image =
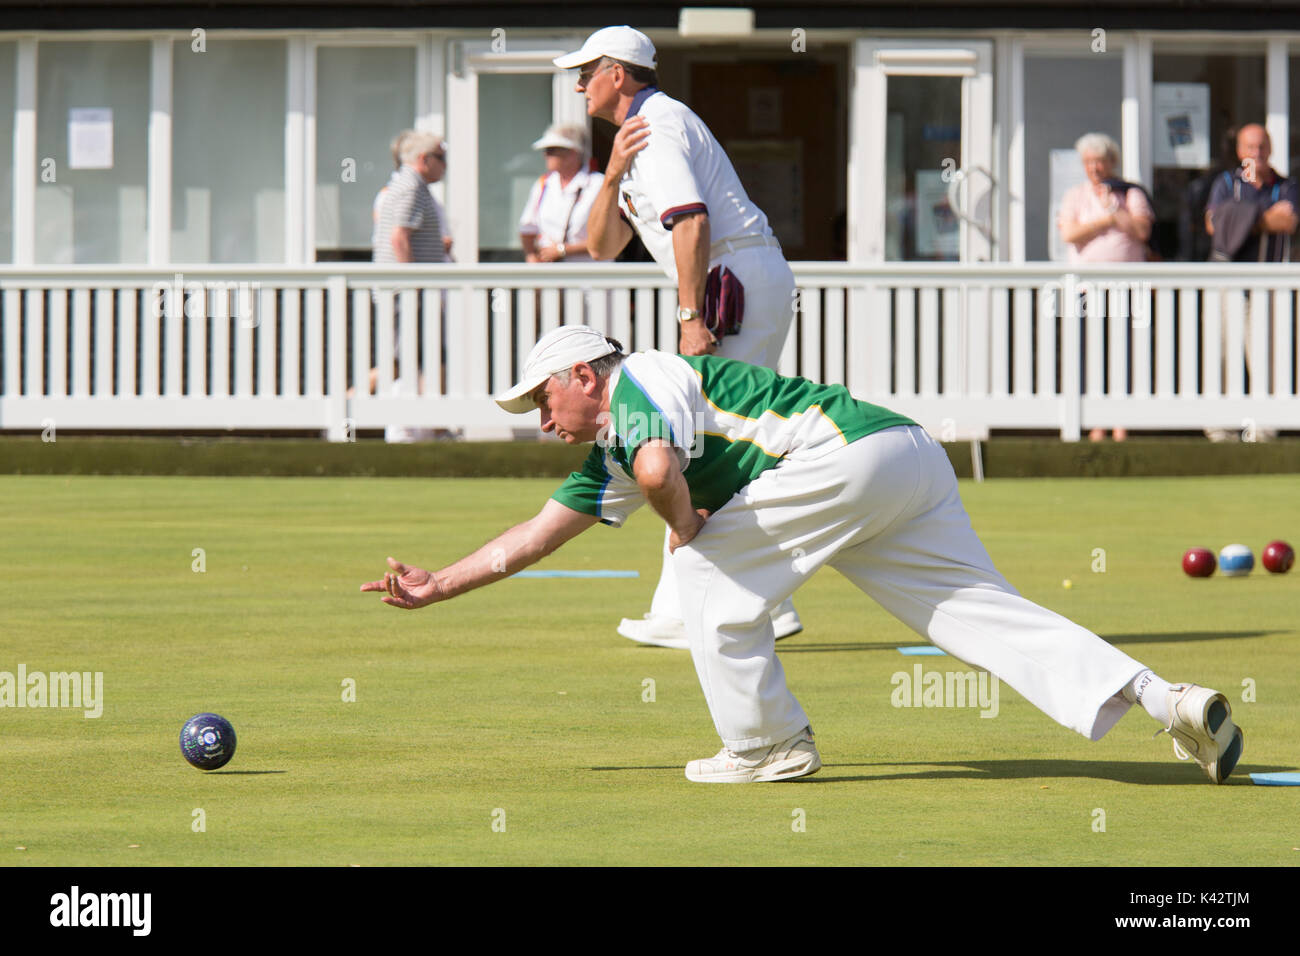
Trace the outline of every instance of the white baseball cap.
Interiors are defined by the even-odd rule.
[[[588,152],[586,131],[584,127],[574,124],[553,124],[546,129],[543,136],[532,144],[533,150],[542,150],[555,147],[573,150],[586,156]]]
[[[634,65],[653,69],[656,64],[656,53],[654,45],[646,35],[627,25],[606,27],[589,36],[580,50],[554,58],[554,65],[564,69],[578,67],[604,57],[610,58]]]
[[[620,350],[604,334],[585,326],[563,326],[544,335],[531,350],[525,362],[524,372],[519,382],[494,400],[500,407],[513,414],[523,414],[534,410],[538,407],[531,397],[533,391],[557,373],[567,371],[577,362],[590,362]]]

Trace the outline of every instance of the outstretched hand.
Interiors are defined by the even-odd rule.
[[[433,575],[428,571],[419,568],[407,566],[389,556],[387,563],[392,570],[385,573],[382,580],[365,583],[359,589],[363,592],[387,592],[382,601],[387,604],[404,609],[417,609],[439,601],[443,596]]]

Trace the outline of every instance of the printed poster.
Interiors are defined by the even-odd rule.
[[[1209,107],[1209,84],[1191,83],[1155,83],[1153,90],[1153,166],[1201,169],[1210,166]]]
[[[113,121],[111,108],[77,108],[69,110],[68,139],[68,164],[70,169],[111,169],[113,165]]]

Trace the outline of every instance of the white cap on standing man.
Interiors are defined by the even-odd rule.
[[[656,65],[656,51],[654,45],[646,35],[628,26],[609,26],[597,31],[587,38],[580,50],[554,58],[554,64],[563,69],[574,68],[607,57],[637,66],[653,69]]]

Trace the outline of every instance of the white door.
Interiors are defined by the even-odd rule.
[[[499,41],[478,42],[458,41],[450,45],[447,114],[448,166],[446,176],[447,209],[455,241],[453,255],[458,263],[523,258],[516,227],[531,187],[544,170],[544,159],[530,147],[552,122],[587,123],[584,96],[574,91],[576,72],[556,69],[552,58],[580,47],[581,37],[517,40],[502,36]]]
[[[850,204],[855,214],[850,247],[851,261],[989,261],[997,258],[994,222],[992,41],[888,41],[863,39],[855,44],[856,95],[853,115]]]

